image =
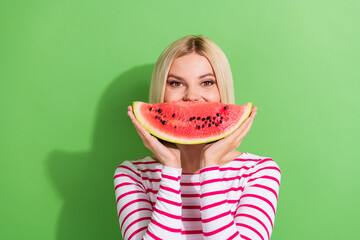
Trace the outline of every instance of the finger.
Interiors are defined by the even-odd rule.
[[[240,141],[247,135],[250,130],[251,127],[253,123],[254,118],[256,114],[254,114],[254,115],[248,118],[247,120],[248,120],[246,124],[244,125],[243,132],[242,130],[238,137],[237,140]]]
[[[250,115],[240,126],[239,128],[234,131],[231,135],[232,135],[233,141],[237,141],[242,138],[248,133],[246,132],[249,127],[251,127],[254,117],[256,114],[256,110],[255,108],[255,112]]]
[[[129,109],[128,114],[136,129],[140,136],[144,141],[143,137],[150,137],[147,135],[150,135],[151,136],[147,130],[138,122],[135,116],[131,110],[130,110]],[[131,109],[131,107],[129,108]]]

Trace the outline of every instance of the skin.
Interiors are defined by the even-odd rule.
[[[182,173],[198,173],[201,168],[217,165],[221,166],[231,161],[235,158],[242,154],[235,150],[249,131],[252,125],[254,118],[257,113],[257,107],[253,106],[250,116],[244,121],[240,127],[231,134],[224,138],[213,143],[203,144],[187,145],[161,142],[138,123],[133,113],[131,105],[128,108],[128,114],[133,123],[145,146],[155,155],[151,156],[166,166],[177,168],[182,168]],[[192,53],[175,59],[170,68],[166,85],[165,90],[164,102],[177,101],[194,101],[221,102],[220,94],[218,89],[215,75],[211,65],[207,58],[195,53]]]

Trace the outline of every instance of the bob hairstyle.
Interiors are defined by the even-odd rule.
[[[194,52],[207,58],[212,66],[214,72],[222,103],[229,104],[235,104],[233,81],[232,73],[227,58],[221,49],[211,40],[200,34],[199,36],[193,35],[186,36],[179,39],[172,43],[162,52],[157,61],[152,75],[150,87],[149,99],[149,103],[162,103],[164,100],[165,88],[170,67],[175,59]]]

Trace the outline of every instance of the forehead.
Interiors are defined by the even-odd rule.
[[[210,72],[213,73],[213,70],[211,65],[208,59],[205,57],[195,53],[192,53],[175,59],[172,64],[170,68],[169,73],[173,72],[177,72],[188,73],[186,72],[197,73],[202,74]]]

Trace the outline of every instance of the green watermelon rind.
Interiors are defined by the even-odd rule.
[[[145,119],[139,110],[141,105],[146,103],[138,101],[134,101],[133,104],[133,110],[135,117],[140,124],[151,134],[163,140],[170,142],[181,144],[199,144],[211,142],[224,138],[232,133],[241,126],[241,125],[250,115],[253,105],[252,101],[247,103],[247,108],[244,109],[244,112],[242,116],[236,124],[230,129],[222,134],[216,136],[208,137],[210,138],[192,139],[182,139],[168,135],[163,132],[159,131],[151,126]]]

